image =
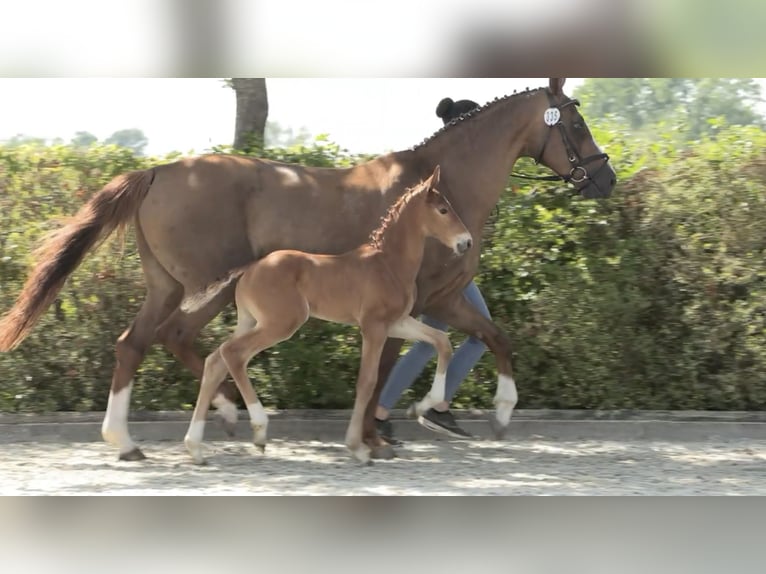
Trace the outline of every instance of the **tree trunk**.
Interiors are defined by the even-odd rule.
[[[236,94],[236,116],[234,148],[246,151],[255,147],[263,146],[265,128],[268,112],[268,102],[265,78],[232,78],[231,85]]]

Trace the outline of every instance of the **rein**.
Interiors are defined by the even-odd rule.
[[[554,127],[558,127],[567,153],[567,157],[572,167],[568,175],[534,176],[511,172],[510,176],[522,179],[542,181],[563,181],[567,183],[579,183],[589,179],[595,186],[595,181],[590,177],[585,166],[597,160],[605,160],[594,174],[595,176],[607,163],[610,157],[605,153],[594,154],[585,158],[581,158],[571,143],[561,118],[561,110],[571,105],[579,106],[580,102],[575,99],[569,99],[556,106],[551,92],[546,89],[546,93],[551,107],[544,113],[544,120],[549,129],[542,147],[540,151],[534,159],[535,164],[539,165]]]

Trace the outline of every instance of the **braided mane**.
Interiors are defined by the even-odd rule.
[[[381,249],[384,241],[386,232],[392,224],[396,222],[411,200],[417,196],[426,188],[425,182],[421,182],[405,191],[389,208],[376,229],[371,232],[368,243],[375,249]]]
[[[540,87],[542,88],[530,89],[528,88],[521,92],[517,92],[497,98],[461,115],[456,117],[418,144],[410,148],[411,152],[426,145],[454,126],[481,114],[483,112],[494,107],[497,103],[523,96],[528,96],[548,88]]]

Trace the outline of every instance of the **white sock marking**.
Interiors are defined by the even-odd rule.
[[[186,434],[184,441],[187,450],[197,464],[201,464],[205,461],[202,452],[202,441],[204,433],[205,421],[203,420],[196,421],[192,420]]]
[[[498,378],[498,385],[494,401],[496,408],[496,418],[502,426],[506,426],[509,422],[518,399],[518,394],[515,382],[513,378],[502,374]]]
[[[265,446],[266,442],[268,422],[268,416],[259,400],[258,401],[247,406],[251,421],[251,426],[254,432],[254,444],[261,446]]]
[[[266,426],[268,423],[268,416],[261,403],[258,401],[247,406],[251,421],[252,425],[259,425]]]
[[[238,416],[237,408],[235,403],[227,398],[222,393],[218,393],[213,399],[211,403],[223,419],[227,422],[232,423],[236,423]]]
[[[446,373],[440,373],[436,372],[433,383],[430,391],[428,396],[436,403],[441,402],[445,400],[446,386]]]
[[[102,425],[102,436],[106,442],[115,446],[119,449],[120,454],[129,452],[136,448],[135,443],[131,439],[128,428],[128,417],[130,398],[133,383],[131,381],[126,387],[115,393],[110,391],[106,413]]]
[[[202,442],[204,434],[205,423],[204,419],[200,421],[193,421],[191,422],[185,438],[185,442],[191,442],[195,444],[199,444]]]

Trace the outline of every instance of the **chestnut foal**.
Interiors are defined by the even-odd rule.
[[[436,401],[444,400],[446,369],[453,353],[447,334],[424,324],[410,316],[416,296],[416,279],[424,254],[426,238],[432,236],[461,256],[472,246],[472,237],[448,201],[436,188],[440,171],[438,165],[429,178],[405,193],[392,205],[366,244],[340,255],[314,254],[292,250],[278,250],[257,261],[229,273],[227,277],[184,300],[180,308],[187,313],[201,308],[231,282],[238,278],[235,294],[238,316],[237,326],[233,336],[207,357],[197,402],[185,440],[186,446],[196,463],[203,463],[202,440],[206,416],[213,395],[228,372],[232,375],[247,406],[254,432],[254,443],[261,451],[265,450],[268,418],[247,375],[248,362],[258,353],[290,337],[311,317],[361,327],[362,350],[353,411],[346,435],[346,446],[361,463],[370,463],[370,448],[361,440],[364,413],[374,391],[382,349],[388,337],[428,341],[438,350],[438,361],[436,373],[429,395]]]

